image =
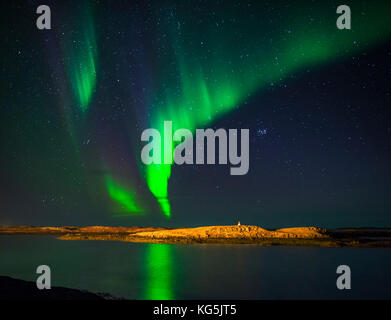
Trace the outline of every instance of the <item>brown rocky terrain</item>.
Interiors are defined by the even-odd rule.
[[[56,227],[50,227],[28,226],[0,226],[0,235],[3,234],[4,235],[23,234],[27,235],[29,234],[54,235],[77,234],[124,234],[135,233],[141,231],[151,231],[164,229],[165,228],[145,227],[112,227],[98,226],[76,227],[72,226]]]
[[[311,227],[307,228],[295,228],[279,229],[274,231],[270,231],[257,226],[216,226],[192,228],[181,228],[168,230],[146,231],[138,232],[133,235],[138,237],[145,238],[167,239],[172,238],[180,238],[209,239],[253,239],[276,238],[328,238],[323,229]]]
[[[80,227],[62,227],[0,226],[0,235],[50,235],[57,236],[63,240],[106,240],[136,242],[173,243],[227,243],[269,245],[297,245],[339,247],[349,246],[354,247],[391,247],[391,229],[357,228],[335,229],[328,229],[313,227],[300,227],[269,230],[257,226],[243,225],[234,225],[232,226],[212,226],[192,228],[166,228],[144,227],[104,227],[100,226]]]

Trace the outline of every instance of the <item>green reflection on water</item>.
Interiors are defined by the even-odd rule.
[[[172,247],[168,244],[148,244],[147,251],[146,269],[147,275],[145,290],[143,298],[149,300],[169,300],[174,299],[172,260]]]

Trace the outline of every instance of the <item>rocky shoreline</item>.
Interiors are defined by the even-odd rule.
[[[116,300],[116,298],[106,293],[94,293],[83,290],[74,289],[62,287],[53,287],[49,290],[39,290],[35,282],[16,279],[6,276],[0,276],[0,300],[41,300],[45,301],[50,300],[80,300],[93,301]]]
[[[0,226],[0,235],[53,235],[62,240],[102,240],[135,242],[168,243],[178,244],[183,243],[189,244],[194,243],[237,244],[278,245],[341,247],[376,247],[391,248],[391,229],[385,228],[357,228],[329,229],[314,227],[306,227],[288,228],[268,230],[257,226],[243,225],[236,225],[232,226],[212,226],[193,228],[167,228],[145,227],[104,227],[100,226],[84,227],[45,227],[23,226]]]

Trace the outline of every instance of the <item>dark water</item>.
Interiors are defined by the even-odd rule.
[[[0,236],[0,274],[26,280],[35,280],[37,276],[35,272],[37,266],[43,264],[50,265],[52,273],[52,286],[61,286],[83,289],[95,292],[107,292],[116,296],[134,299],[334,299],[380,299],[391,298],[391,249],[380,249],[289,247],[264,247],[248,245],[192,245],[140,244],[121,242],[97,241],[61,241],[52,237],[34,236]],[[336,267],[342,264],[349,265],[352,273],[352,289],[340,291],[336,287]]]

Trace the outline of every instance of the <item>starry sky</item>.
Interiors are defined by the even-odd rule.
[[[59,225],[120,225],[189,226],[238,223],[274,227],[314,225],[328,227],[365,226],[389,226],[391,222],[391,119],[389,110],[391,103],[391,26],[389,22],[390,1],[347,1],[352,11],[352,30],[338,30],[336,25],[338,1],[113,1],[96,1],[47,1],[52,13],[52,30],[38,30],[35,25],[38,1],[3,1],[2,10],[7,13],[2,20],[0,123],[0,224]],[[230,176],[229,165],[144,165],[141,161],[141,132],[148,128],[162,129],[164,120],[171,120],[174,129],[187,128],[193,132],[198,128],[250,129],[250,170],[246,176]]]

